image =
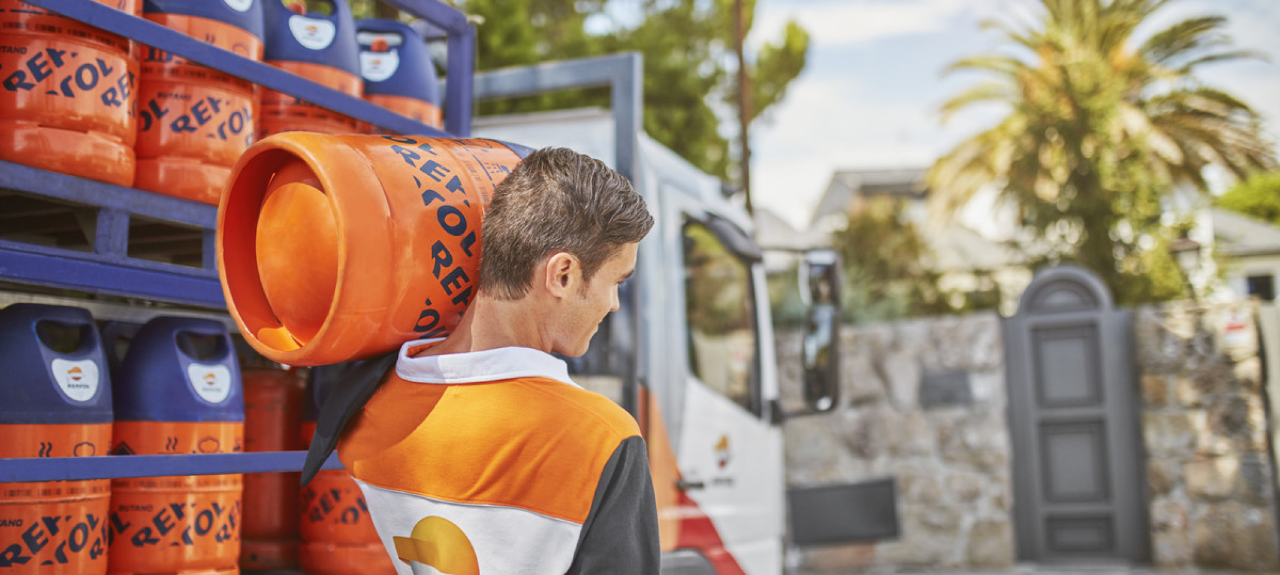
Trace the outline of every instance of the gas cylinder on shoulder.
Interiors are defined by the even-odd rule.
[[[112,454],[119,455],[226,453],[243,451],[244,407],[239,368],[226,327],[220,322],[197,318],[157,317],[147,322],[136,333],[121,364],[114,389],[116,418]],[[151,574],[238,573],[242,482],[239,474],[116,479],[112,481],[110,567],[112,573]]]
[[[0,87],[0,159],[52,171],[127,186],[133,184],[135,164],[136,100],[135,88],[140,67],[130,40],[18,0],[0,0]],[[136,15],[140,14],[142,0],[96,0],[102,4]]]
[[[100,342],[90,312],[77,308],[31,304],[14,304],[0,311],[0,365],[5,365],[5,376],[0,391],[0,458],[64,457],[106,455],[112,434],[112,390]],[[51,573],[105,574],[107,566],[110,483],[107,479],[75,481],[0,483],[0,573],[35,574]]]
[[[139,113],[135,188],[216,204],[234,163],[241,153],[256,140],[255,121],[258,105],[255,86],[247,81],[201,65],[157,48],[143,47],[138,95]],[[146,0],[144,18],[250,59],[261,62],[263,54],[263,31],[262,0]]]
[[[328,13],[308,11],[306,3],[296,0],[286,6],[278,0],[268,0],[263,4],[266,38],[265,61],[269,64],[325,86],[358,98],[362,96],[363,89],[359,66],[354,20],[349,7],[344,0],[316,0],[328,7]],[[296,97],[264,88],[262,92],[259,137],[286,131],[305,131],[327,133],[356,133],[358,129],[354,119],[320,107]]]
[[[363,19],[356,22],[357,40],[360,46],[360,59],[361,73],[364,83],[364,99],[392,111],[436,128],[442,127],[442,115],[437,75],[426,44],[416,30],[405,24],[393,20],[377,19]],[[362,122],[363,132],[374,133],[385,132],[380,128]]]

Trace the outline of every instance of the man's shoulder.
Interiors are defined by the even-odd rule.
[[[641,434],[638,425],[634,417],[614,401],[599,393],[582,388],[575,383],[569,383],[547,378],[526,378],[521,380],[522,386],[530,393],[541,395],[580,416],[596,422],[603,428],[615,434],[619,440]],[[565,413],[544,412],[549,418],[563,418]]]

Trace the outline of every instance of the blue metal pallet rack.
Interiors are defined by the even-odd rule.
[[[0,161],[0,187],[30,196],[89,210],[93,218],[91,248],[85,251],[0,239],[0,281],[226,309],[215,266],[214,239],[217,207]],[[413,15],[427,20],[447,32],[448,52],[444,132],[260,62],[249,60],[146,20],[88,0],[25,0],[29,3],[189,59],[193,61],[393,131],[440,137],[469,137],[474,74],[475,30],[463,13],[436,0],[382,0]],[[0,459],[0,482],[70,480],[105,478],[294,471],[300,469],[306,452],[265,452],[228,454],[24,459]],[[131,220],[157,221],[197,231],[202,240],[202,267],[188,267],[129,256]],[[325,468],[339,468],[336,458],[330,459]]]

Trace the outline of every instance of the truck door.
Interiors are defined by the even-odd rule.
[[[682,524],[680,540],[695,543],[718,573],[780,574],[782,559],[783,492],[782,441],[780,430],[768,422],[768,401],[777,391],[767,310],[762,310],[763,274],[754,242],[734,224],[716,216],[689,210],[679,215],[682,274],[673,274],[683,301],[675,307],[684,311],[683,333],[672,334],[671,355],[683,359],[685,384],[677,453],[680,500],[705,515],[709,522]],[[717,537],[722,549],[713,549]]]

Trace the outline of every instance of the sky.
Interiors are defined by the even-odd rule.
[[[772,210],[798,229],[807,229],[812,211],[836,170],[925,167],[965,138],[998,122],[1003,112],[995,106],[976,108],[951,118],[945,126],[940,123],[939,105],[983,77],[971,71],[943,76],[944,67],[962,57],[991,52],[1004,45],[996,31],[981,30],[980,23],[991,18],[1033,17],[1036,0],[758,0],[756,20],[747,44],[756,47],[781,37],[783,25],[795,18],[812,36],[806,68],[789,87],[785,98],[752,127],[752,203]],[[1206,84],[1232,92],[1264,115],[1269,139],[1280,142],[1280,0],[1174,0],[1138,31],[1139,38],[1189,16],[1218,13],[1228,17],[1228,31],[1237,46],[1267,54],[1271,62],[1255,60],[1220,63],[1203,67],[1200,76]]]

